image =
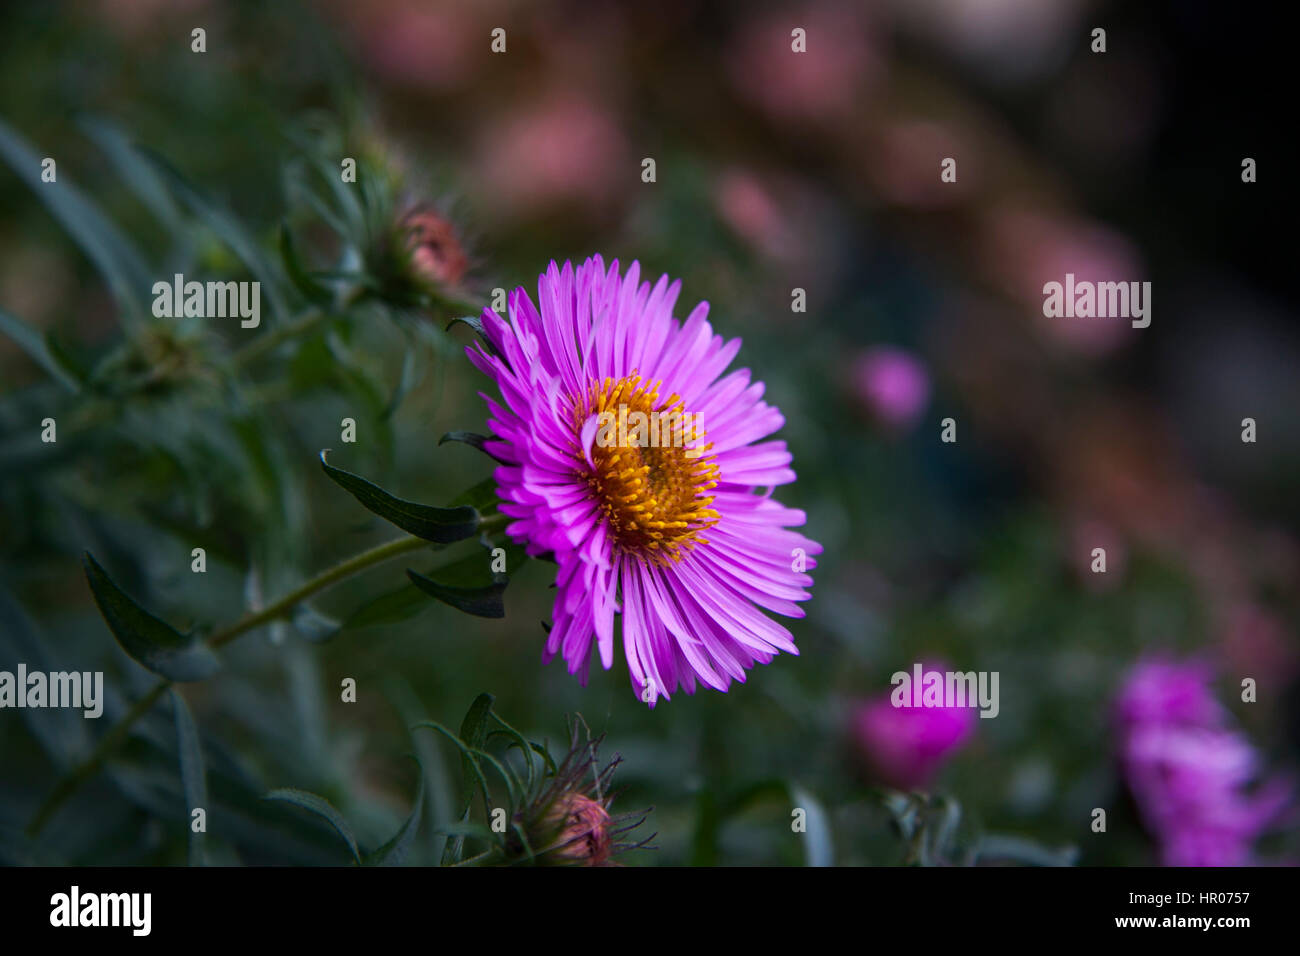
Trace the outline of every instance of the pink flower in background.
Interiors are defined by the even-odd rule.
[[[625,273],[595,256],[578,267],[554,264],[539,279],[537,305],[521,287],[509,297],[507,318],[485,309],[482,320],[486,342],[466,349],[472,363],[500,386],[501,402],[488,399],[493,437],[484,448],[504,464],[495,471],[502,513],[513,519],[506,532],[532,555],[552,555],[558,566],[556,595],[544,659],[560,654],[584,683],[594,648],[606,670],[613,666],[616,618],[634,690],[649,704],[681,687],[691,694],[698,683],[724,691],[755,663],[769,663],[779,652],[798,653],[790,632],[764,612],[801,618],[819,545],[792,529],[805,524],[805,513],[778,504],[770,489],[796,480],[785,441],[766,440],[785,424],[781,411],[761,400],[765,388],[745,368],[726,373],[741,344],[714,334],[702,302],[682,321],[673,316],[680,285],[663,276],[651,287],[634,261]],[[639,435],[609,425],[624,412],[651,426]]]
[[[860,104],[863,85],[879,67],[861,11],[849,3],[824,2],[797,9],[788,9],[744,19],[744,25],[727,50],[727,66],[732,82],[741,95],[775,120],[827,121],[851,116]],[[792,50],[792,31],[797,28],[805,30],[807,52],[799,53]]]
[[[861,354],[852,365],[852,387],[857,398],[870,415],[877,421],[890,428],[902,430],[912,427],[923,413],[929,400],[930,380],[924,365],[910,353],[894,347],[876,347]]]
[[[794,284],[806,289],[816,289],[834,266],[832,201],[808,183],[787,175],[762,173],[741,165],[731,165],[723,169],[715,180],[713,202],[719,218],[734,234],[769,264],[798,279]],[[808,318],[809,312],[788,312],[783,321],[796,321]]]
[[[755,174],[741,169],[729,169],[718,180],[715,200],[719,214],[728,227],[762,254],[776,258],[788,253],[791,239],[786,228],[785,220],[772,194]]]
[[[1277,682],[1289,681],[1295,675],[1297,668],[1297,650],[1290,638],[1286,621],[1273,610],[1248,601],[1243,601],[1226,610],[1224,650],[1233,666],[1242,668],[1245,673],[1268,673]]]
[[[950,123],[924,120],[906,120],[888,124],[883,128],[881,142],[868,168],[877,190],[891,203],[920,208],[935,208],[968,196],[980,176],[976,161],[979,151],[967,148]],[[944,159],[961,157],[955,170],[956,180],[948,183],[940,177]]]
[[[1169,724],[1219,728],[1226,723],[1227,713],[1210,692],[1209,685],[1213,675],[1211,666],[1204,660],[1177,662],[1162,657],[1152,657],[1143,661],[1131,671],[1115,706],[1115,713],[1122,733],[1129,733],[1145,725]]]
[[[427,92],[446,92],[473,79],[473,60],[487,50],[486,44],[478,41],[487,31],[479,22],[484,10],[472,10],[466,5],[450,3],[430,3],[425,0],[372,0],[364,5],[341,2],[329,3],[333,13],[355,35],[360,54],[366,65],[385,81]]]
[[[541,206],[570,202],[595,205],[609,198],[621,175],[630,186],[639,182],[640,164],[628,163],[625,139],[614,117],[604,108],[580,94],[553,94],[540,102],[484,127],[488,131],[482,146],[483,156],[478,168],[486,198],[506,214],[514,214],[519,208],[527,212]]]
[[[1211,671],[1203,661],[1180,663],[1152,657],[1135,666],[1119,695],[1115,706],[1122,769],[1145,825],[1159,845],[1161,861],[1168,866],[1236,866],[1253,864],[1252,846],[1261,833],[1276,822],[1293,795],[1290,784],[1277,778],[1256,787],[1262,772],[1258,755],[1244,735],[1230,725],[1228,714],[1212,696],[1209,686]]]
[[[895,707],[888,692],[876,699],[860,704],[852,714],[851,731],[858,751],[866,761],[873,777],[890,786],[900,789],[914,789],[928,786],[944,762],[973,735],[978,715],[973,707]],[[943,669],[936,664],[925,667],[925,673]]]
[[[1112,351],[1136,333],[1129,318],[1048,317],[1043,314],[1044,286],[1048,281],[1064,282],[1067,273],[1073,273],[1076,283],[1127,282],[1145,279],[1141,260],[1132,243],[1125,236],[1101,224],[1028,207],[1001,204],[988,214],[982,246],[989,275],[997,277],[1009,294],[1024,305],[1050,341],[1069,351],[1093,357]]]

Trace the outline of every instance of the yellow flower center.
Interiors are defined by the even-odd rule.
[[[679,560],[696,545],[708,543],[699,533],[717,522],[718,513],[710,507],[715,499],[707,493],[717,485],[718,467],[706,453],[713,444],[700,444],[705,433],[675,393],[660,403],[658,382],[650,384],[634,371],[629,377],[592,382],[586,403],[579,403],[578,429],[596,415],[600,424],[589,452],[594,469],[583,466],[592,497],[599,503],[620,551],[662,564]]]

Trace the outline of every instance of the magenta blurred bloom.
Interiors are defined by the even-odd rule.
[[[640,264],[633,262],[624,275],[597,256],[577,267],[552,265],[539,279],[537,306],[522,287],[510,295],[506,319],[487,309],[481,316],[486,342],[466,349],[474,365],[497,381],[503,402],[488,399],[493,437],[484,448],[504,464],[494,472],[510,536],[532,555],[553,555],[560,568],[545,661],[559,653],[585,684],[593,642],[606,669],[613,665],[615,618],[620,614],[622,646],[636,693],[649,704],[681,687],[691,694],[698,682],[723,692],[755,662],[768,663],[778,652],[799,653],[788,631],[763,612],[801,618],[820,545],[790,528],[805,524],[805,513],[777,504],[769,489],[796,479],[784,441],[762,441],[785,424],[780,411],[761,400],[764,389],[745,368],[723,374],[741,344],[714,334],[702,302],[682,322],[672,316],[681,282],[640,282]]]
[[[896,429],[905,429],[914,425],[924,411],[929,400],[930,382],[925,366],[907,351],[891,347],[877,347],[864,352],[854,363],[852,374],[855,394],[871,416],[885,426]]]
[[[1251,864],[1253,842],[1273,823],[1292,798],[1292,787],[1280,778],[1258,785],[1262,770],[1257,753],[1242,733],[1230,725],[1228,714],[1213,697],[1209,688],[1211,671],[1203,661],[1180,663],[1153,657],[1136,665],[1115,703],[1122,769],[1145,824],[1159,845],[1162,863],[1171,866],[1238,866]]]
[[[973,735],[978,716],[975,710],[968,706],[903,707],[894,705],[891,693],[859,705],[852,714],[852,730],[858,750],[866,760],[873,776],[889,786],[907,790],[927,787],[945,761]],[[925,673],[941,669],[927,665]]]

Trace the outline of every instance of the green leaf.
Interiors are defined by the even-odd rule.
[[[176,682],[199,681],[211,676],[220,668],[219,660],[208,646],[192,636],[185,636],[141,607],[117,586],[88,551],[83,556],[83,564],[96,604],[119,644],[132,659],[154,673]]]
[[[282,295],[284,278],[273,260],[265,254],[257,242],[238,219],[207,198],[161,156],[151,150],[141,148],[140,153],[152,164],[183,204],[220,240],[227,246],[261,284],[262,291],[266,296],[275,317],[285,317],[288,313]]]
[[[331,291],[312,277],[304,267],[299,257],[293,235],[287,223],[282,223],[280,233],[280,247],[287,274],[291,282],[308,301],[323,305],[332,301],[333,295]]]
[[[322,467],[330,478],[353,495],[364,507],[409,533],[433,542],[447,544],[470,537],[477,531],[480,521],[478,510],[468,506],[441,508],[419,504],[395,497],[364,478],[329,465],[326,459],[328,449],[319,453]]]
[[[459,738],[465,746],[476,749],[482,749],[486,743],[491,727],[489,720],[495,698],[489,693],[481,693],[472,704],[461,724]],[[468,818],[475,790],[475,781],[483,778],[473,756],[462,752],[462,782],[460,808],[457,818],[458,822],[465,822]],[[456,862],[460,859],[463,846],[463,836],[453,836],[448,842],[444,852],[443,865]]]
[[[381,418],[389,419],[397,410],[406,396],[416,384],[416,351],[414,342],[409,342],[403,352],[402,367],[398,383],[395,387],[387,406],[381,414]]]
[[[189,862],[191,866],[203,865],[205,859],[204,850],[205,831],[196,832],[192,824],[194,810],[202,808],[206,817],[209,803],[208,799],[205,767],[198,733],[191,714],[182,696],[174,688],[171,692],[176,728],[182,784],[186,805],[185,818],[187,822],[189,845]]]
[[[452,319],[445,328],[448,331],[457,324],[463,324],[469,326],[480,338],[484,346],[491,355],[500,357],[500,353],[495,348],[486,334],[481,318],[482,317],[471,315],[457,317]]]
[[[181,214],[156,167],[133,141],[117,126],[101,119],[85,117],[77,123],[101,149],[125,182],[156,218],[177,238],[188,244],[187,226]]]
[[[421,771],[414,805],[412,811],[398,832],[386,844],[365,857],[364,864],[368,866],[400,866],[404,862],[419,827],[424,799],[424,779]]]
[[[24,322],[0,308],[0,331],[20,346],[27,355],[64,387],[76,395],[81,389],[81,383],[71,373],[52,348],[49,340]]]
[[[447,442],[456,442],[470,445],[485,454],[502,464],[509,464],[486,449],[485,444],[491,437],[466,431],[447,432],[437,443],[441,445]]]
[[[475,508],[481,516],[486,516],[496,512],[500,503],[497,497],[497,481],[493,478],[488,478],[463,492],[450,502],[451,506],[469,506]]]
[[[504,547],[507,573],[490,571],[493,560],[490,553],[478,553],[438,569],[434,573],[437,577],[429,577],[408,569],[406,574],[421,591],[465,613],[486,618],[503,618],[505,614],[503,596],[509,581],[509,573],[527,558],[522,546],[509,544]]]
[[[105,280],[122,311],[124,323],[133,324],[147,312],[142,297],[151,286],[150,274],[145,261],[133,244],[117,228],[80,190],[64,177],[48,184],[42,181],[42,159],[20,135],[0,119],[0,159],[7,163],[32,190],[88,257]]]
[[[280,801],[294,805],[320,816],[330,823],[347,844],[354,859],[359,865],[362,861],[358,846],[349,826],[337,809],[324,798],[310,792],[292,788],[280,788],[266,794],[263,799],[267,800]]]
[[[342,630],[358,630],[379,625],[389,625],[411,619],[426,611],[433,606],[422,592],[411,583],[400,588],[381,595],[363,604],[350,614],[343,622]]]

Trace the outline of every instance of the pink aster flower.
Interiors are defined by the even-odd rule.
[[[899,707],[894,705],[891,692],[860,704],[852,712],[850,727],[854,742],[872,777],[891,787],[906,790],[928,787],[947,759],[973,736],[978,719],[975,711],[969,707]],[[925,672],[946,670],[946,664],[925,665]]]
[[[780,411],[761,400],[764,389],[745,368],[724,374],[741,344],[714,334],[702,302],[681,322],[673,314],[681,282],[640,282],[640,264],[633,262],[624,275],[597,256],[577,267],[552,265],[539,279],[537,306],[522,287],[510,295],[506,320],[487,309],[482,318],[486,342],[466,349],[473,364],[497,382],[503,402],[488,398],[493,436],[484,449],[504,464],[495,471],[502,512],[513,519],[506,532],[532,555],[552,555],[560,568],[545,661],[559,653],[585,684],[593,644],[606,670],[614,664],[616,616],[634,690],[649,704],[681,687],[691,694],[698,682],[723,692],[755,662],[767,663],[780,651],[799,653],[788,630],[763,612],[801,618],[819,545],[791,528],[805,524],[805,514],[775,502],[770,489],[795,480],[785,442],[766,439],[785,423]]]
[[[860,402],[870,415],[886,427],[903,430],[913,426],[923,413],[929,399],[930,381],[925,366],[911,354],[901,349],[890,347],[878,347],[867,350],[858,356],[853,365],[853,387]]]
[[[1215,701],[1209,687],[1211,671],[1202,660],[1183,664],[1159,658],[1140,661],[1126,681],[1115,706],[1123,771],[1145,824],[1159,844],[1163,864],[1171,866],[1241,866],[1255,863],[1251,847],[1257,838],[1276,823],[1295,795],[1290,781],[1281,777],[1265,778],[1260,757],[1244,735],[1230,724],[1229,714]]]

